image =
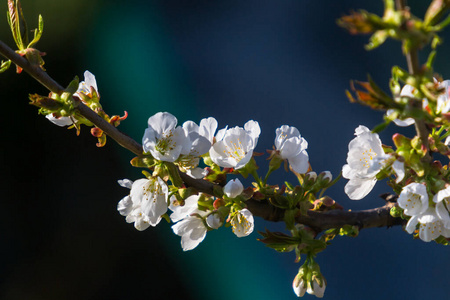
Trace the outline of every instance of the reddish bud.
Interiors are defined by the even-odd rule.
[[[225,205],[225,201],[223,199],[219,198],[218,198],[213,202],[213,206],[215,210],[217,210],[221,207]]]
[[[95,128],[91,128],[91,133],[93,136],[98,138],[102,136],[103,135],[103,131],[100,128],[94,127]]]

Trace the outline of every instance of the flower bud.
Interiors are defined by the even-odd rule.
[[[317,189],[326,188],[328,185],[332,180],[332,175],[330,171],[324,171],[319,174],[316,181],[314,185],[314,188],[319,188]]]
[[[309,295],[314,295],[319,298],[323,297],[326,286],[326,281],[322,274],[321,274],[319,265],[311,258],[308,258],[306,262],[301,266],[298,273],[293,281],[293,289],[295,294],[299,297],[303,297],[306,291]]]
[[[303,187],[307,189],[308,188],[315,184],[315,183],[317,179],[317,173],[313,171],[312,171],[305,174],[304,177]]]
[[[293,288],[294,292],[297,296],[298,297],[303,297],[306,291],[306,283],[303,279],[302,276],[303,275],[299,272],[295,277],[293,281]]]
[[[218,229],[223,223],[221,219],[220,218],[219,214],[215,213],[208,215],[207,219],[206,217],[206,222],[208,226],[214,229]]]
[[[417,150],[421,150],[422,146],[422,141],[419,136],[414,137],[411,141],[411,144],[414,149]]]
[[[239,179],[234,179],[232,180],[231,180],[224,186],[223,191],[227,197],[232,199],[237,197],[243,192],[244,188],[242,184]]]

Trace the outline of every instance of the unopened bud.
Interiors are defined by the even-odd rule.
[[[324,171],[319,174],[316,181],[315,186],[316,187],[320,189],[321,188],[325,188],[332,180],[332,175],[330,171]]]
[[[217,198],[213,203],[214,210],[215,208],[216,210],[225,205],[226,204],[224,200],[220,198]]]
[[[303,186],[305,187],[309,187],[313,185],[316,181],[317,177],[317,173],[313,171],[306,173],[304,179]]]
[[[416,150],[422,150],[422,145],[423,145],[422,141],[419,136],[415,136],[411,141],[411,146]]]

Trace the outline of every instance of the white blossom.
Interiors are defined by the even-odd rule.
[[[403,179],[405,175],[404,162],[401,162],[397,160],[396,159],[392,165],[392,168],[393,170],[397,175],[396,183],[400,183]]]
[[[448,113],[450,110],[450,80],[446,80],[440,83],[439,82],[439,87],[443,89],[445,91],[440,95],[438,96],[437,103],[437,113]]]
[[[232,199],[237,197],[238,196],[243,192],[244,188],[242,184],[238,178],[231,180],[224,186],[223,191],[227,197]]]
[[[235,213],[230,222],[232,226],[232,230],[234,234],[238,237],[243,237],[247,236],[253,232],[254,228],[254,219],[252,214],[249,210],[245,208],[241,210],[236,212]]]
[[[141,231],[146,229],[150,226],[155,226],[160,222],[162,215],[166,213],[167,207],[168,188],[165,182],[161,178],[157,177],[158,178],[146,179],[139,179],[133,182],[127,179],[118,182],[120,185],[131,189],[130,194],[122,199],[118,204],[117,208],[120,214],[126,217],[126,223],[134,223],[136,229]]]
[[[84,76],[85,80],[79,83],[79,85],[77,91],[73,94],[76,95],[80,94],[84,94],[86,95],[91,93],[91,88],[93,88],[97,93],[98,95],[98,90],[96,80],[94,75],[90,72],[86,70],[84,73]]]
[[[239,169],[245,166],[250,160],[253,154],[253,151],[256,146],[260,132],[260,128],[258,122],[252,120],[245,123],[244,128],[238,127],[219,131],[216,137],[218,137],[217,142],[210,148],[210,156],[214,163],[222,167]]]
[[[442,235],[447,238],[450,238],[450,230],[444,227],[442,220],[436,215],[436,210],[430,207],[423,214],[419,215],[415,215],[411,217],[406,226],[406,231],[411,234],[416,230],[417,224],[420,224],[418,231],[419,231],[419,238],[425,242],[429,242],[437,238]]]
[[[374,167],[374,160],[378,155],[384,159],[386,158],[378,134],[372,133],[370,131],[367,127],[360,125],[355,131],[356,138],[353,139],[349,144],[349,151],[347,157],[347,164],[343,166],[342,176],[350,181],[345,185],[345,192],[351,200],[359,200],[365,197],[372,189],[377,181],[376,176],[382,166],[382,165],[378,160],[377,167]]]
[[[208,171],[207,170],[202,168],[197,167],[195,168],[191,168],[186,170],[186,174],[193,178],[197,179],[201,179],[207,175],[208,173]]]
[[[145,131],[143,138],[143,149],[146,153],[150,152],[153,157],[161,161],[174,162],[182,154],[189,154],[191,146],[190,141],[182,127],[177,126],[177,119],[172,114],[165,112],[159,112],[148,119],[148,127]]]
[[[436,105],[436,114],[447,113],[450,111],[450,80],[446,80],[440,83],[435,80],[435,83],[438,84],[439,88],[443,89],[443,93],[440,95],[438,97]],[[402,120],[400,119],[394,119],[393,122],[398,126],[404,127],[409,126],[415,123],[414,118],[407,118]],[[413,93],[415,89],[412,85],[405,85],[401,91],[400,96],[414,98]],[[422,107],[425,109],[428,105],[428,101],[425,97],[422,101]],[[396,111],[393,109],[389,109],[386,113],[387,117],[391,115]]]
[[[213,143],[214,135],[214,134],[217,128],[218,124],[217,120],[212,117],[208,117],[210,118],[205,118],[200,121],[199,130],[199,134],[204,137],[208,139],[212,146]]]
[[[217,127],[217,121],[211,117],[207,119],[202,119],[199,125],[192,121],[186,121],[182,126],[186,136],[190,142],[190,148],[186,155],[181,155],[177,162],[181,170],[190,176],[197,179],[202,178],[206,175],[206,171],[197,167],[200,161],[200,156],[208,152],[212,146],[214,134]]]
[[[399,206],[404,209],[404,214],[410,216],[418,216],[424,213],[428,209],[429,205],[428,200],[429,198],[427,193],[426,186],[420,183],[411,183],[401,189],[402,190],[397,201]]]
[[[441,219],[443,223],[445,228],[450,229],[450,217],[449,213],[448,208],[450,208],[450,186],[448,186],[448,187],[439,191],[433,198],[433,200],[436,204],[436,212],[437,216]]]
[[[170,217],[173,222],[179,222],[171,227],[175,234],[181,236],[181,245],[183,250],[186,251],[191,250],[198,246],[204,239],[208,230],[206,226],[203,218],[207,213],[198,209],[198,204],[199,195],[192,195],[185,199],[183,206],[175,206],[173,201],[170,206],[170,208],[173,212]]]
[[[189,139],[191,143],[191,147],[190,147],[188,155],[196,157],[200,156],[206,153],[210,150],[212,143],[210,139],[211,137],[211,132],[217,128],[217,120],[215,123],[215,128],[213,127],[215,119],[213,118],[208,118],[212,120],[208,121],[201,120],[201,126],[198,126],[195,122],[191,121],[186,121],[182,126],[184,131],[186,135]],[[210,126],[206,127],[206,125],[207,124]]]
[[[286,125],[284,125],[276,129],[275,148],[280,152],[280,156],[284,159],[287,159],[290,165],[294,171],[301,174],[306,173],[309,167],[309,157],[306,151],[308,144],[306,140],[302,138],[297,128]]]
[[[205,237],[207,232],[207,228],[204,223],[204,220],[196,216],[190,216],[172,226],[173,231],[176,235],[181,236],[181,244],[183,251],[188,251],[193,249],[199,245],[199,243],[203,241]]]
[[[45,116],[47,119],[56,125],[61,127],[68,126],[72,125],[73,123],[72,118],[63,116],[57,117],[54,113],[50,113]]]
[[[402,89],[400,93],[400,97],[405,97],[414,98],[414,97],[413,93],[415,89],[413,86],[409,85],[405,85]],[[406,127],[411,125],[415,123],[415,120],[412,118],[408,118],[404,119],[394,119],[393,122],[398,126],[402,127]],[[392,115],[395,111],[394,109],[388,109],[386,113],[387,117],[388,116]]]
[[[85,81],[80,82],[77,90],[74,94],[74,96],[79,96],[79,94],[87,94],[91,93],[90,87],[94,88],[97,92],[98,94],[97,84],[94,75],[88,71],[84,72]],[[50,121],[56,125],[61,127],[73,125],[76,120],[74,117],[62,116],[57,117],[55,113],[51,113],[45,116]]]
[[[117,209],[122,216],[127,216],[132,210],[133,204],[132,206],[132,201],[130,195],[126,195],[118,204]],[[131,180],[127,179],[122,179],[124,180],[118,180],[119,185],[126,188],[131,189],[132,187],[133,182]]]
[[[171,202],[169,208],[173,212],[170,216],[170,219],[175,223],[195,213],[201,215],[205,214],[205,212],[199,210],[198,207],[198,201],[200,197],[200,195],[191,195],[184,200],[184,205],[178,205],[178,202],[177,202],[175,197],[172,197]]]

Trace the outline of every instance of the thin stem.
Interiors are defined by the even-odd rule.
[[[423,146],[427,149],[426,155],[421,159],[425,163],[429,163],[432,159],[429,149],[428,137],[430,132],[425,123],[424,120],[419,119],[415,119],[415,129],[422,142]],[[417,48],[413,48],[408,51],[405,54],[409,73],[414,76],[420,74],[420,67]],[[396,4],[397,10],[402,11],[406,10],[407,6],[407,0],[396,0]]]
[[[268,179],[270,175],[274,170],[275,169],[269,168],[268,172],[267,172],[263,182],[263,185],[266,186],[267,182]]]
[[[252,172],[251,173],[255,180],[257,184],[260,189],[262,188],[262,184],[261,179],[258,174],[256,170],[252,170]]]

